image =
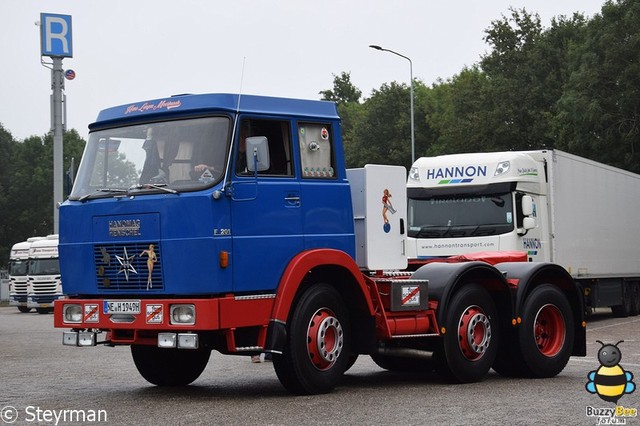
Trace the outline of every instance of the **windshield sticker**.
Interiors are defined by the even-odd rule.
[[[510,224],[513,223],[512,214],[512,212],[507,212],[506,215],[506,222]]]
[[[207,167],[202,174],[200,176],[198,180],[202,183],[208,183],[213,181],[214,179],[213,175],[209,169]]]

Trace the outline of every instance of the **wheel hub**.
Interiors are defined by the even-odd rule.
[[[484,313],[480,307],[474,305],[467,308],[461,316],[459,324],[458,333],[460,349],[466,358],[473,361],[480,359],[484,354],[490,345],[492,332],[491,331],[491,325],[489,319]]]
[[[309,324],[307,340],[309,357],[316,368],[323,370],[329,369],[339,357],[342,351],[344,344],[344,335],[342,327],[339,321],[331,311],[327,309],[319,309],[312,317]]]
[[[534,323],[534,336],[536,345],[542,354],[548,357],[552,357],[558,354],[563,347],[566,333],[566,327],[561,311],[554,305],[548,304],[541,307],[536,316]]]

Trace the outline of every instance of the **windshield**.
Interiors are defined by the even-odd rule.
[[[450,238],[501,234],[511,232],[514,228],[514,220],[511,193],[479,194],[437,196],[428,198],[410,198],[408,204],[408,213],[409,237],[428,238]]]
[[[26,276],[27,274],[27,268],[28,262],[25,260],[11,260],[9,263],[9,274],[12,276]]]
[[[110,196],[133,191],[165,191],[172,192],[199,189],[217,182],[222,177],[228,148],[230,121],[228,117],[207,117],[203,118],[158,122],[96,131],[91,133],[82,160],[70,199],[81,199],[96,196]]]
[[[46,259],[31,259],[29,262],[29,275],[52,275],[59,274],[59,262],[57,258],[50,258]]]

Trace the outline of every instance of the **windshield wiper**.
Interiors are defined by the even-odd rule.
[[[175,190],[167,187],[167,184],[157,184],[147,183],[145,184],[140,184],[134,185],[129,188],[129,191],[136,189],[140,190],[141,189],[147,189],[151,188],[161,190],[169,193],[176,194],[179,192]]]
[[[89,193],[84,195],[78,198],[78,201],[82,201],[81,202],[86,200],[93,195],[97,193],[105,192],[106,193],[126,193],[129,191],[128,190],[116,188],[101,188]]]

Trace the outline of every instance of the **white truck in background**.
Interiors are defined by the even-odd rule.
[[[58,234],[52,234],[31,243],[29,250],[28,281],[28,290],[27,305],[28,309],[35,308],[38,313],[43,314],[53,312],[53,302],[63,296],[58,254]]]
[[[19,311],[25,313],[30,312],[31,308],[28,305],[29,283],[28,276],[29,250],[32,243],[43,237],[30,237],[28,240],[17,243],[13,245],[10,251],[9,266],[8,272],[10,281],[9,288],[9,305],[17,307]]]
[[[567,270],[582,290],[587,310],[609,306],[617,317],[640,314],[640,228],[637,224],[640,210],[640,175],[619,169],[557,150],[458,154],[419,158],[414,164],[408,177],[408,255],[412,263],[421,264],[434,257],[444,257],[473,252],[500,251],[526,251],[528,261],[556,262]]]

